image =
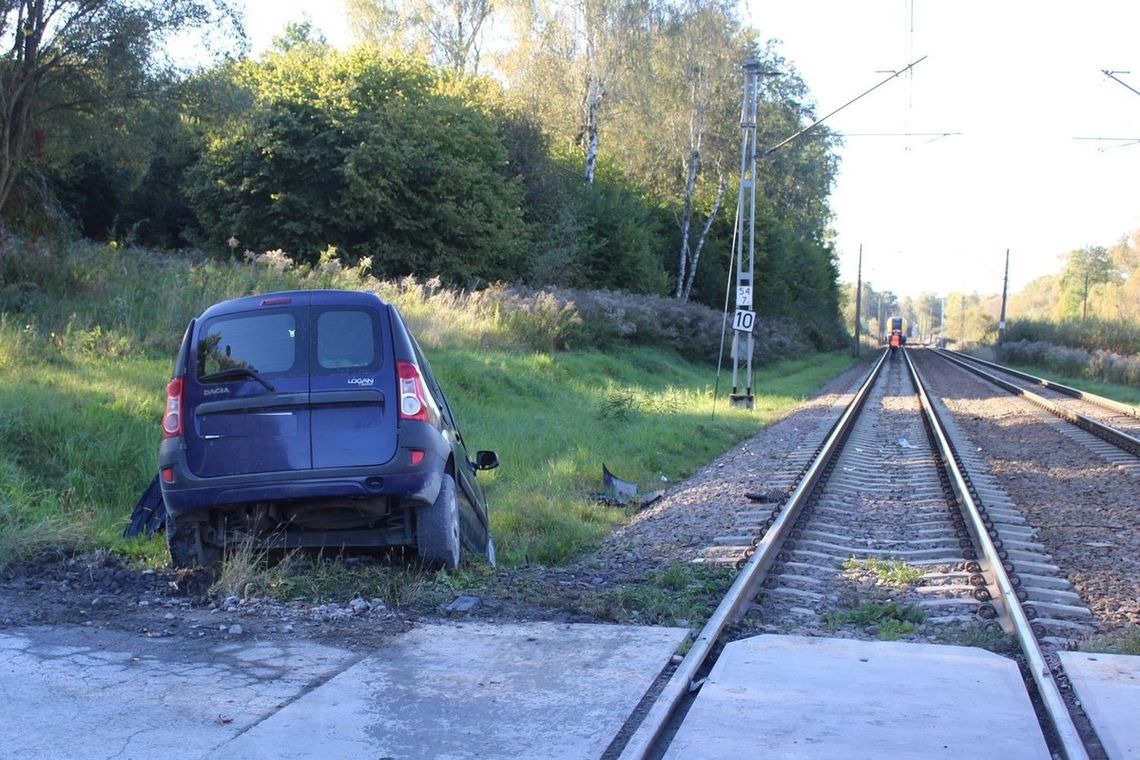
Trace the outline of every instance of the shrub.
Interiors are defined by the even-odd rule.
[[[1011,321],[1006,332],[1006,340],[1047,343],[1059,346],[1070,346],[1092,352],[1100,350],[1123,355],[1140,354],[1140,325],[1123,322],[1089,318],[1085,320],[1068,320],[1060,322],[1052,322],[1040,320],[1021,320]]]
[[[1083,349],[1056,345],[1042,341],[1020,340],[1003,344],[1003,358],[1006,362],[1039,366],[1065,375],[1099,381],[1133,385],[1140,384],[1140,355],[1125,356],[1100,349],[1090,352]]]

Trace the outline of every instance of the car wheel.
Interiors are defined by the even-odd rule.
[[[206,523],[198,521],[191,521],[180,523],[168,517],[167,522],[167,541],[173,568],[182,569],[197,567],[212,567],[221,561],[221,549],[204,541]]]
[[[460,524],[455,482],[451,474],[445,473],[442,477],[441,487],[434,503],[429,506],[419,508],[417,515],[417,546],[422,562],[430,568],[457,569],[460,559]]]

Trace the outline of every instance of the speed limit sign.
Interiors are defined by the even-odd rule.
[[[733,329],[739,331],[752,333],[755,319],[755,312],[739,309],[735,311],[733,325]]]

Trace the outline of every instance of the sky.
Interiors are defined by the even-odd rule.
[[[746,8],[762,39],[781,39],[780,52],[796,68],[816,99],[818,116],[837,108],[902,67],[926,55],[923,62],[825,122],[834,130],[847,134],[832,202],[843,281],[855,282],[859,247],[863,246],[863,277],[879,288],[901,293],[1000,292],[1007,248],[1010,253],[1010,288],[1013,293],[1038,276],[1060,272],[1064,253],[1088,245],[1111,245],[1140,228],[1140,145],[1098,150],[1118,143],[1073,140],[1077,137],[1140,137],[1140,96],[1106,77],[1101,69],[1135,71],[1118,76],[1140,90],[1140,4],[1131,0],[1084,0],[1080,2],[1006,0],[745,0]],[[960,133],[939,138],[856,136],[883,134]]]
[[[1073,139],[1080,137],[1140,138],[1140,96],[1102,74],[1102,70],[1122,71],[1120,78],[1140,91],[1140,2],[1131,0],[758,0],[741,0],[741,11],[764,39],[779,39],[778,52],[794,67],[811,91],[821,117],[921,57],[923,62],[827,120],[827,126],[848,136],[839,151],[840,169],[831,200],[842,281],[855,282],[860,245],[863,251],[863,279],[877,289],[905,295],[1001,292],[1006,250],[1010,253],[1010,290],[1015,293],[1035,277],[1060,272],[1065,252],[1088,245],[1110,246],[1140,229],[1140,146]],[[287,22],[307,18],[336,46],[348,42],[340,0],[247,0],[247,27],[254,52],[262,51]],[[943,137],[891,136],[920,133],[954,133]]]

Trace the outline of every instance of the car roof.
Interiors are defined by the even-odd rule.
[[[252,295],[215,304],[202,313],[200,319],[209,319],[217,316],[254,310],[267,307],[291,305],[300,306],[360,306],[381,307],[387,305],[377,296],[371,292],[340,290],[294,290]]]

